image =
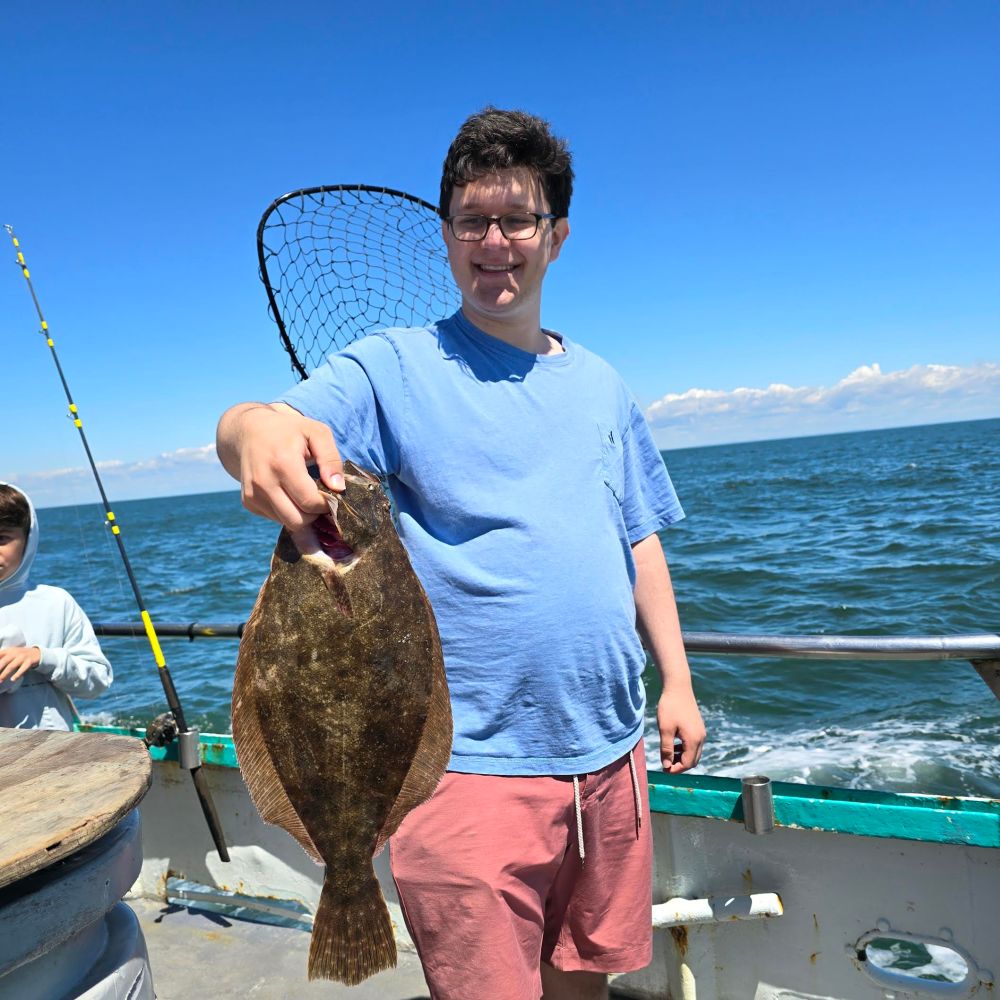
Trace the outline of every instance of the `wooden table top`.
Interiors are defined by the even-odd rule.
[[[151,761],[143,742],[132,737],[98,733],[72,733],[36,730],[0,729],[0,887],[16,881],[74,853],[105,834],[139,803],[151,783]]]

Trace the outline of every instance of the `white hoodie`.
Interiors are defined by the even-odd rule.
[[[57,587],[29,583],[28,578],[38,547],[38,525],[34,507],[26,496],[31,512],[31,524],[22,562],[14,574],[0,582],[0,647],[16,645],[37,646],[41,652],[41,662],[17,680],[0,682],[0,727],[72,730],[75,713],[67,694],[82,698],[93,698],[104,692],[112,682],[112,668],[102,652],[88,618],[69,593]]]

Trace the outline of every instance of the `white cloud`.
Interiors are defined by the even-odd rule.
[[[116,459],[97,462],[97,467],[110,499],[115,501],[146,497],[215,491],[236,488],[236,484],[224,471],[218,461],[214,444],[181,448],[146,459],[131,461]],[[30,495],[37,506],[56,506],[94,501],[100,498],[89,466],[79,466],[12,475],[7,478],[22,488]]]
[[[666,395],[648,407],[645,413],[660,447],[667,448],[968,419],[1000,416],[1000,365],[991,362],[965,367],[927,364],[885,374],[876,363],[859,367],[832,386],[791,386],[776,382],[764,388],[741,387],[730,390],[694,388]],[[115,458],[97,463],[111,502],[139,498],[215,491],[238,488],[218,462],[213,444],[178,449],[134,462]],[[39,507],[95,502],[99,497],[89,466],[79,466],[0,476],[26,490]]]
[[[713,443],[767,437],[856,430],[887,426],[989,417],[1000,414],[1000,364],[986,363],[965,367],[928,364],[886,373],[875,363],[859,367],[832,386],[791,386],[775,382],[765,388],[740,387],[730,390],[692,388],[682,393],[669,393],[648,407],[645,414],[661,446]]]
[[[215,445],[209,444],[204,446],[181,448],[171,452],[162,453],[156,457],[132,463],[128,470],[132,472],[148,472],[158,470],[200,465],[208,463],[214,466],[218,464]]]

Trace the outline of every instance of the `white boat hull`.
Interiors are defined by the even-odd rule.
[[[883,1000],[887,997],[994,996],[994,973],[1000,966],[1000,852],[991,843],[1000,814],[992,800],[952,800],[956,808],[938,815],[928,806],[914,805],[913,825],[939,824],[946,835],[958,816],[956,836],[981,843],[952,843],[912,839],[899,803],[926,797],[884,796],[888,803],[828,803],[803,795],[803,808],[831,812],[857,809],[891,814],[874,823],[870,815],[849,822],[874,825],[878,836],[778,826],[766,836],[748,834],[741,819],[652,812],[655,859],[653,894],[654,959],[646,969],[615,978],[615,990],[639,998],[793,1000]],[[170,760],[154,763],[154,782],[143,803],[144,862],[133,894],[165,899],[168,876],[248,897],[297,903],[313,912],[319,897],[322,872],[285,832],[261,823],[236,767],[205,765],[232,859],[227,865],[217,858],[188,775]],[[885,940],[922,943],[952,978],[949,983],[886,971],[864,949],[873,938],[885,951]],[[401,918],[385,853],[375,863],[402,948],[413,948]],[[700,786],[686,789],[675,782],[665,793],[686,809],[684,795],[716,802],[726,779],[698,779]],[[981,825],[967,835],[960,804],[983,804],[971,818]],[[662,809],[663,788],[654,786],[653,809]],[[904,836],[886,836],[894,822]]]

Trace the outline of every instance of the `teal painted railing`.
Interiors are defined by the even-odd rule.
[[[994,848],[1000,848],[1000,800],[948,797],[834,788],[804,784],[772,782],[776,827]],[[649,775],[650,807],[654,812],[684,817],[701,817],[743,823],[741,784],[738,779],[685,774],[675,776],[652,771]],[[232,735],[200,734],[200,751],[203,764],[231,768],[238,766]],[[144,737],[143,730],[82,724],[78,730]],[[176,743],[149,749],[153,761],[177,761]]]
[[[771,782],[776,827],[794,828],[985,847],[1000,847],[1000,799],[942,797],[918,794],[846,789],[795,783]],[[680,816],[704,817],[743,822],[741,782],[737,779],[685,774],[673,775],[651,772],[649,776],[650,806],[653,811]]]

